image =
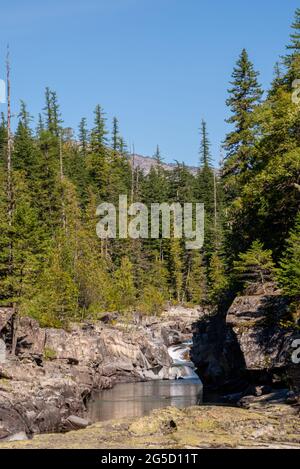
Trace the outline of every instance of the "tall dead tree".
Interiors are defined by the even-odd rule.
[[[65,188],[63,184],[64,178],[63,159],[62,139],[62,131],[60,131],[59,140],[59,150],[60,170],[60,179],[62,187],[63,193]],[[62,225],[64,230],[66,230],[66,214],[64,196],[64,192],[62,195]]]
[[[12,226],[13,206],[13,198],[12,175],[12,145],[11,122],[11,94],[10,71],[10,60],[9,47],[7,47],[6,66],[7,93],[7,190],[8,212],[8,223],[10,227]]]
[[[12,156],[13,144],[11,126],[11,96],[10,65],[10,55],[9,46],[7,46],[6,65],[6,75],[7,97],[7,168],[6,166],[7,174],[7,209],[8,225],[10,229],[9,238],[8,268],[8,274],[12,276],[13,268],[13,248],[12,231],[14,202],[13,195],[13,182],[12,173],[13,169],[12,164]],[[11,346],[11,354],[15,355],[17,343],[18,317],[17,305],[13,303],[12,343]]]

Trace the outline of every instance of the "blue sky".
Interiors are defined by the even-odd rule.
[[[92,125],[92,111],[98,102],[106,110],[109,127],[114,114],[119,118],[121,131],[128,143],[134,142],[136,153],[152,155],[158,143],[166,161],[177,160],[196,165],[198,159],[199,137],[198,131],[202,117],[207,121],[215,161],[219,161],[219,147],[228,128],[224,121],[227,115],[225,103],[229,79],[237,57],[243,47],[247,48],[256,68],[261,72],[260,81],[266,89],[272,78],[273,66],[287,44],[294,11],[300,4],[295,0],[253,0],[246,2],[235,0],[57,0],[45,2],[38,0],[12,0],[1,3],[0,54],[0,77],[3,78],[6,43],[11,43],[13,110],[17,113],[20,99],[24,99],[32,115],[36,115],[44,105],[44,88],[48,86],[57,91],[65,124],[77,128],[80,118],[85,116]]]

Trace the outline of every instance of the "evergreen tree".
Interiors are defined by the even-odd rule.
[[[292,24],[292,32],[290,36],[290,44],[287,45],[286,48],[289,53],[283,58],[284,63],[287,68],[286,83],[288,84],[288,88],[291,89],[292,83],[294,79],[298,79],[300,75],[300,8],[297,8],[295,12],[294,22]]]
[[[170,265],[171,287],[175,298],[177,302],[181,302],[183,299],[183,283],[184,279],[183,272],[183,264],[182,255],[183,255],[182,251],[181,240],[173,237],[170,240]]]
[[[275,268],[271,250],[265,250],[262,243],[260,241],[256,240],[246,252],[239,255],[239,260],[234,262],[234,270],[236,275],[241,282],[246,285],[255,284],[260,284],[264,289],[265,283],[274,279]]]
[[[35,162],[36,156],[36,146],[33,138],[31,129],[30,127],[31,117],[27,110],[25,103],[21,100],[21,107],[19,115],[19,121],[14,140],[14,147],[13,156],[14,168],[18,170],[22,170],[29,176],[34,169]]]
[[[53,135],[57,137],[60,135],[60,129],[62,121],[56,92],[52,91],[48,86],[45,91],[45,101],[44,114],[45,112],[47,130]]]
[[[280,263],[280,267],[278,270],[278,278],[279,282],[282,286],[285,294],[289,296],[294,297],[299,300],[300,296],[300,211],[296,218],[295,227],[291,230],[290,235],[287,241],[287,248]]]
[[[202,169],[206,167],[211,167],[211,166],[210,143],[208,138],[206,121],[202,120],[201,125],[201,134],[200,155],[200,166]]]
[[[189,252],[188,253],[186,262],[187,268],[185,276],[185,298],[187,301],[198,305],[202,303],[205,299],[207,287],[206,286],[206,273],[202,254],[197,250]]]
[[[133,266],[128,257],[123,257],[121,260],[121,265],[116,271],[114,275],[115,281],[115,300],[116,308],[120,311],[130,311],[133,307],[135,303],[136,299],[136,292],[134,284]]]
[[[79,138],[80,148],[83,156],[86,156],[88,147],[88,132],[87,127],[86,118],[82,118],[79,125]]]
[[[161,166],[163,162],[163,159],[161,155],[159,145],[157,145],[156,150],[154,154],[154,156],[153,156],[155,161],[158,166]]]
[[[118,120],[115,116],[113,119],[112,138],[112,148],[115,154],[120,150],[120,142],[119,129],[119,125]]]
[[[255,121],[253,117],[253,112],[260,101],[262,96],[262,91],[258,81],[258,75],[249,59],[247,51],[243,49],[232,74],[232,87],[229,91],[229,97],[226,102],[233,115],[226,121],[234,126],[234,130],[227,134],[224,145],[227,152],[226,158],[223,169],[223,176],[227,196],[231,201],[236,195],[238,190],[239,184],[245,181],[249,174],[248,171],[252,169],[255,153],[253,148],[255,143]]]
[[[45,129],[44,121],[43,120],[42,115],[40,112],[38,115],[38,122],[36,130],[36,135],[38,138]]]
[[[54,90],[51,93],[51,99],[52,117],[52,121],[49,130],[57,137],[59,137],[61,132],[61,126],[62,122],[58,101],[57,94]]]
[[[221,256],[217,252],[213,252],[210,262],[208,273],[209,287],[209,300],[214,303],[218,303],[222,296],[226,291],[227,286],[228,288],[228,280],[226,276],[224,262]]]
[[[106,123],[105,125],[106,120],[104,116],[104,112],[100,105],[97,105],[94,111],[94,126],[91,132],[91,147],[93,152],[102,153],[107,143],[107,137]]]
[[[207,266],[209,262],[209,259],[214,248],[215,237],[214,226],[214,171],[211,166],[210,145],[205,121],[203,119],[201,129],[200,156],[200,166],[197,172],[195,183],[195,193],[197,202],[200,202],[204,204],[205,214],[205,223],[204,260]]]

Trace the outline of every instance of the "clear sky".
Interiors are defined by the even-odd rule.
[[[219,160],[219,148],[228,127],[224,122],[227,112],[225,104],[226,92],[234,63],[242,48],[246,47],[256,67],[261,73],[261,82],[266,89],[272,78],[274,64],[287,44],[294,11],[300,4],[295,0],[55,0],[49,1],[33,0],[2,0],[0,7],[1,22],[0,31],[0,78],[4,78],[4,63],[6,43],[11,43],[13,110],[17,113],[19,100],[23,98],[34,116],[43,108],[44,88],[48,86],[57,91],[65,124],[76,128],[81,117],[86,116],[91,126],[93,109],[98,102],[106,111],[109,125],[114,114],[119,118],[121,131],[127,142],[134,142],[136,153],[152,155],[158,143],[166,161],[183,160],[188,164],[196,164],[198,160],[199,135],[198,131],[202,117],[207,120],[214,159]]]

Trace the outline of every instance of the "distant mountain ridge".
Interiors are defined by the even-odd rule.
[[[142,170],[145,174],[149,173],[152,167],[156,167],[157,163],[154,157],[147,156],[143,156],[138,154],[134,154],[129,156],[130,160],[134,163],[134,168],[138,168]],[[166,171],[172,171],[176,168],[177,164],[175,163],[164,163],[163,161],[162,166]],[[197,167],[186,165],[186,167],[191,173],[195,175],[197,173],[198,169]]]

